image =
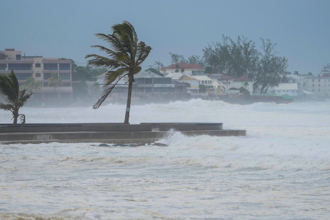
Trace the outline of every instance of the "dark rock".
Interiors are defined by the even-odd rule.
[[[161,143],[155,143],[153,144],[154,146],[167,147],[168,145]]]

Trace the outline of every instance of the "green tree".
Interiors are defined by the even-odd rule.
[[[260,87],[260,94],[266,93],[269,87],[279,86],[278,85],[285,76],[287,71],[286,70],[288,61],[285,57],[281,57],[277,56],[275,49],[276,44],[271,43],[270,39],[262,39],[262,47],[263,51],[254,79],[253,92]]]
[[[256,71],[259,58],[259,53],[256,48],[255,44],[252,40],[248,40],[245,36],[238,37],[236,41],[227,36],[222,36],[222,42],[218,42],[210,44],[203,49],[204,57],[206,64],[205,66],[206,72],[210,72],[210,67],[212,72],[223,73],[227,74],[235,78],[239,77],[244,76],[250,79],[253,79],[255,71]]]
[[[205,93],[207,89],[207,87],[205,85],[201,84],[199,86],[199,92],[201,93]]]
[[[22,87],[22,88],[28,90],[26,91],[31,91],[35,92],[39,90],[41,90],[42,85],[41,82],[36,81],[35,78],[31,77],[28,77],[25,82],[25,83]]]
[[[141,70],[140,64],[147,58],[151,50],[151,47],[146,45],[143,41],[138,42],[137,34],[133,26],[129,22],[125,21],[121,24],[116,24],[112,26],[113,33],[108,35],[100,33],[95,35],[109,44],[111,49],[98,45],[91,46],[98,48],[106,53],[108,57],[101,56],[96,54],[89,54],[84,58],[94,58],[88,61],[89,65],[111,69],[105,76],[105,88],[100,99],[96,103],[93,107],[95,109],[99,108],[100,106],[108,96],[120,80],[126,76],[128,77],[128,96],[124,123],[129,125],[129,118],[131,102],[132,88],[134,80],[134,75],[140,72]]]
[[[191,56],[189,56],[188,59],[188,63],[193,64],[198,64],[202,66],[204,69],[205,67],[205,60],[199,56],[193,55]]]
[[[11,71],[11,72],[8,76],[6,75],[0,75],[0,93],[5,99],[7,103],[8,104],[1,103],[0,101],[0,109],[11,112],[13,116],[13,124],[17,125],[17,119],[19,115],[19,109],[24,106],[33,93],[34,92],[31,92],[27,94],[25,88],[21,91],[19,91],[19,84],[17,79],[13,71]]]
[[[171,60],[173,64],[177,64],[181,62],[185,63],[189,63],[188,62],[184,57],[183,55],[173,54],[175,53],[169,53],[171,57]]]
[[[162,67],[164,67],[163,63],[161,63],[159,59],[158,61],[156,60],[155,59],[153,66],[155,66],[157,69],[158,72]]]
[[[52,73],[50,77],[48,79],[48,86],[53,86],[54,88],[54,94],[56,90],[56,88],[60,85],[62,85],[62,80],[60,76],[56,73]]]

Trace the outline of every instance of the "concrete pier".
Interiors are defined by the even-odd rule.
[[[171,130],[178,131],[188,136],[204,135],[219,136],[246,136],[246,130],[233,130],[223,129],[223,123],[150,123],[132,124],[128,125],[124,124],[108,123],[74,123],[66,124],[62,124],[28,124],[22,125],[0,124],[0,143],[6,144],[11,143],[35,143],[58,142],[64,142],[68,143],[79,142],[95,142],[120,144],[131,143],[152,143],[161,139],[167,136]]]

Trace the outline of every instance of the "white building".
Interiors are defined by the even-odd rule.
[[[312,77],[305,77],[304,82],[304,90],[314,94],[317,96],[324,97],[326,97],[330,96],[330,77],[314,77],[310,76]]]
[[[221,74],[221,75],[218,79],[217,81],[220,83],[222,83],[224,86],[225,92],[226,94],[228,90],[232,87],[233,87],[233,80],[235,79],[227,75],[223,74]]]
[[[192,95],[198,95],[199,93],[199,81],[196,79],[190,76],[182,76],[178,81],[180,82],[189,83],[190,85],[189,89],[188,87],[188,92]]]
[[[298,96],[298,84],[296,83],[280,83],[277,87],[273,87],[269,88],[269,89],[268,93],[273,94],[279,96],[285,95],[294,96]]]
[[[194,76],[192,77],[199,81],[200,86],[201,85],[204,85],[208,87],[213,87],[212,79],[206,76]]]
[[[230,88],[234,88],[239,89],[242,87],[248,90],[250,93],[251,95],[253,92],[253,84],[252,80],[249,79],[243,76],[239,78],[233,80],[233,86],[230,86]]]
[[[172,78],[180,78],[181,76],[186,75],[190,75],[192,76],[204,74],[204,69],[201,65],[197,64],[189,64],[181,62],[177,64],[171,64],[170,66],[166,67],[162,67],[159,71],[165,75],[172,74],[170,75],[174,77],[170,77]],[[179,76],[180,74],[180,77]]]

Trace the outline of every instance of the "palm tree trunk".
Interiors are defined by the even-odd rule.
[[[17,125],[17,120],[19,115],[18,114],[18,110],[15,109],[13,112],[13,120],[14,118],[13,124],[16,125]]]
[[[17,117],[14,116],[14,119],[13,124],[16,125],[17,125]]]
[[[133,78],[133,74],[131,75],[130,73],[129,78],[128,94],[127,100],[127,104],[126,108],[125,119],[124,124],[129,124],[129,118],[130,112],[131,100],[132,88]]]

